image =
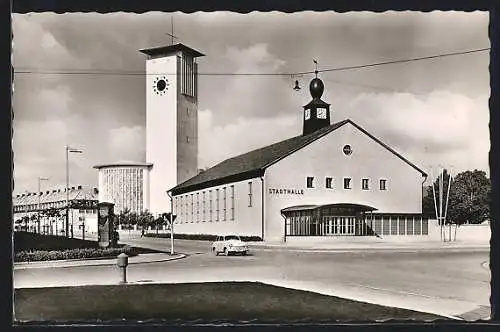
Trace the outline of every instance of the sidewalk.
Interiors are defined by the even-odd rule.
[[[489,243],[479,242],[450,242],[428,241],[400,242],[376,241],[368,241],[364,242],[360,241],[336,241],[327,241],[313,242],[305,241],[300,243],[294,241],[284,242],[248,242],[250,248],[261,249],[272,249],[301,250],[305,251],[312,250],[344,251],[365,250],[386,250],[409,251],[432,250],[485,250],[490,248]]]
[[[82,259],[62,260],[31,262],[22,262],[14,263],[14,270],[40,268],[57,268],[66,267],[89,266],[110,266],[117,265],[117,258],[108,258],[104,259]],[[165,253],[152,253],[150,254],[141,254],[137,256],[129,257],[129,264],[139,264],[168,261],[180,259],[187,256],[184,254],[176,254],[172,255]]]

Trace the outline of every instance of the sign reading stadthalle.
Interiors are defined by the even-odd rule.
[[[294,189],[284,188],[278,189],[274,188],[270,188],[269,190],[269,194],[285,194],[298,195],[302,195],[304,194],[304,190],[302,189]]]

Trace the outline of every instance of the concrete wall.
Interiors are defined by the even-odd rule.
[[[491,229],[489,224],[473,224],[469,225],[462,225],[457,228],[456,239],[457,242],[470,243],[477,243],[488,244],[490,240],[491,236]],[[440,236],[440,228],[436,220],[429,220],[429,237],[430,239],[439,241],[441,237]],[[446,239],[450,238],[449,237],[449,227],[445,226]],[[452,240],[455,235],[455,226],[452,226]]]
[[[380,213],[421,213],[422,189],[423,177],[420,173],[401,159],[350,124],[346,125],[321,138],[277,163],[266,170],[265,178],[266,212],[266,240],[277,240],[283,237],[283,219],[279,211],[288,206],[307,204],[357,203],[364,204],[377,208]],[[300,194],[292,194],[288,193],[276,194],[271,193],[271,189],[292,189]],[[352,177],[352,189],[343,189],[343,177]],[[368,178],[370,183],[369,190],[361,190],[361,184],[362,178]],[[314,176],[314,188],[306,188],[306,180],[307,176]],[[333,177],[333,189],[326,189],[325,184],[325,177]],[[347,157],[342,151],[345,144],[351,145],[353,153]],[[379,179],[387,179],[387,191],[379,190]]]
[[[262,201],[261,188],[261,182],[260,178],[256,178],[195,191],[182,195],[174,196],[174,212],[177,216],[176,222],[174,226],[175,233],[184,234],[205,234],[214,235],[233,234],[249,236],[261,236],[262,230],[262,224],[261,205]],[[231,186],[234,185],[234,219],[231,221]],[[226,188],[226,212],[227,218],[223,219],[223,188]],[[216,189],[219,189],[219,199],[220,203],[219,210],[219,220],[217,220],[216,205]],[[249,182],[252,182],[252,206],[249,206]],[[210,190],[212,193],[212,217],[210,217]],[[203,216],[203,193],[205,193],[205,219]],[[191,213],[191,194],[193,201],[193,213]],[[197,197],[199,201],[199,205],[197,205]]]

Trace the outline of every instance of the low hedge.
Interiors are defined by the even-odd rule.
[[[25,232],[14,232],[14,252],[31,251],[59,251],[73,249],[100,248],[97,241],[84,240],[75,238],[69,238],[64,236],[48,235]]]
[[[197,240],[211,241],[215,241],[217,237],[217,235],[202,234],[174,234],[174,239]],[[144,234],[145,237],[162,238],[170,238],[170,233],[148,233]],[[251,241],[253,242],[262,241],[262,238],[257,236],[240,236],[241,240],[244,241]]]
[[[84,248],[61,250],[53,250],[49,251],[39,250],[22,251],[15,253],[14,260],[16,262],[30,262],[41,261],[56,260],[77,259],[100,258],[108,258],[115,257],[122,253],[125,253],[130,256],[136,256],[138,253],[132,248],[128,246],[117,248]]]

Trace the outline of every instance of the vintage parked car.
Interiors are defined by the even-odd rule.
[[[219,253],[223,253],[225,256],[229,256],[231,254],[235,254],[248,255],[248,247],[246,243],[242,241],[240,237],[236,235],[226,235],[224,236],[218,236],[215,241],[212,245],[212,251],[215,255],[219,255]]]

